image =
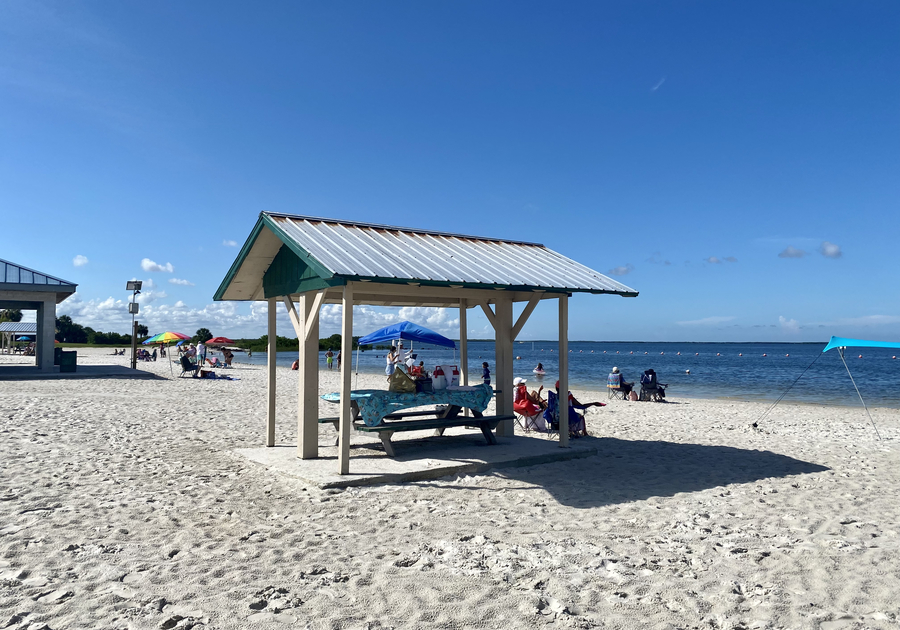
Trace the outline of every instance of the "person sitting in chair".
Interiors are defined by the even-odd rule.
[[[620,372],[618,367],[613,367],[611,372],[608,377],[608,388],[620,389],[627,401],[629,394],[633,390],[634,383],[629,383],[625,381],[624,375]]]
[[[665,389],[668,385],[659,382],[655,372],[652,368],[645,371],[640,379],[641,383],[641,400],[650,400],[665,401]]]
[[[526,385],[526,379],[517,377],[513,383],[516,388],[514,394],[514,411],[527,417],[530,417],[538,414],[546,408],[546,402],[541,398],[540,393],[543,389],[542,385],[537,391],[528,392]]]
[[[577,410],[583,411],[590,407],[595,406],[599,407],[606,406],[606,403],[598,402],[594,402],[582,403],[576,399],[570,391],[568,392],[569,424],[570,434],[577,436],[588,436],[585,420],[583,415],[579,414]],[[557,380],[555,384],[555,388],[558,395],[559,389],[559,381]]]

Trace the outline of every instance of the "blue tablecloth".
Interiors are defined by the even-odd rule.
[[[357,403],[361,417],[367,426],[377,426],[385,416],[402,410],[421,406],[442,404],[455,405],[482,413],[487,407],[493,394],[491,386],[483,384],[464,388],[437,390],[433,393],[395,393],[383,390],[355,390],[351,392],[351,399]],[[340,403],[340,393],[336,392],[321,396],[324,400],[334,403]]]

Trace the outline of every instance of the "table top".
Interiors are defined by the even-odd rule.
[[[384,416],[406,409],[434,404],[451,404],[481,412],[486,409],[493,394],[491,387],[483,384],[474,386],[449,388],[429,393],[422,392],[398,393],[381,390],[368,389],[351,391],[351,400],[356,402],[363,420],[367,426],[376,426],[381,423]],[[323,400],[334,403],[340,403],[340,392],[322,395]]]

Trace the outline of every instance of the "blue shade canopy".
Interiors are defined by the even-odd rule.
[[[841,347],[869,347],[892,348],[900,348],[900,342],[892,342],[863,340],[837,337],[832,336],[829,342],[823,350],[823,353],[831,349]]]
[[[408,321],[404,321],[381,329],[359,339],[359,345],[367,345],[385,342],[391,342],[398,339],[408,340],[451,348],[455,348],[455,342],[437,333],[419,325]]]

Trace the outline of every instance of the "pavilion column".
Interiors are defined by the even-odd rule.
[[[44,300],[38,310],[37,319],[36,350],[36,365],[42,372],[52,372],[54,368],[54,345],[56,327],[55,323],[56,315],[56,303],[55,296],[48,300]]]
[[[302,317],[302,334],[298,336],[300,340],[298,386],[298,457],[305,459],[318,458],[318,430],[319,400],[318,396],[319,380],[319,310],[322,298],[312,293],[306,293],[300,296],[300,307],[298,315]]]
[[[277,298],[270,298],[266,301],[268,305],[267,324],[267,334],[268,338],[267,347],[267,418],[266,447],[275,447],[276,400],[276,388],[277,314]]]
[[[467,338],[467,308],[468,310],[467,299],[460,299],[459,310],[460,349],[460,366],[461,376],[460,383],[464,386],[469,385]]]
[[[344,475],[349,474],[350,436],[352,420],[351,397],[352,363],[353,284],[348,282],[343,286],[342,307],[341,354],[343,359],[341,363],[340,413],[339,458],[339,474]]]
[[[497,299],[495,307],[495,351],[497,366],[497,377],[495,387],[496,393],[496,414],[501,415],[513,415],[513,356],[512,340],[513,312],[512,299]],[[512,436],[514,432],[514,421],[508,420],[499,423],[496,430],[497,436]]]
[[[563,293],[559,299],[559,387],[558,391],[559,397],[559,441],[560,447],[568,447],[569,443],[568,376],[568,294]]]

